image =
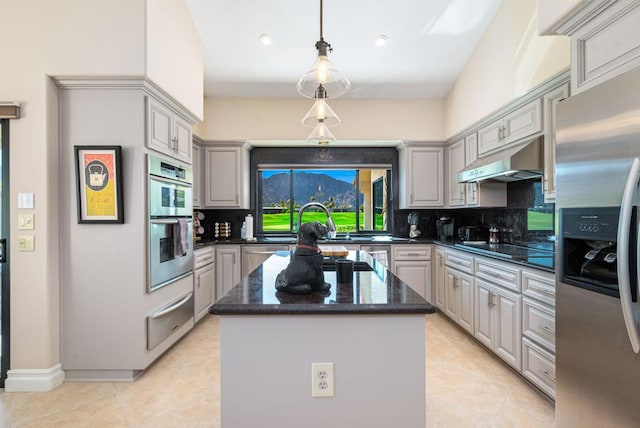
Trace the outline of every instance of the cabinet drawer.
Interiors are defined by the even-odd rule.
[[[523,342],[523,375],[536,385],[543,391],[555,399],[556,382],[555,365],[555,356],[524,337]]]
[[[415,245],[409,244],[411,245],[401,245],[393,246],[393,260],[431,260],[431,246],[421,246]]]
[[[484,279],[494,284],[500,285],[505,288],[519,292],[521,290],[520,279],[520,269],[500,263],[484,260],[486,259],[476,259],[475,269],[477,277]]]
[[[468,273],[473,274],[474,262],[474,257],[468,255],[448,250],[445,253],[445,265],[458,270]]]
[[[523,300],[523,334],[532,339],[538,342],[555,353],[555,310],[551,307],[540,303],[526,296]]]
[[[522,270],[522,286],[523,294],[527,296],[532,297],[555,308],[555,277],[553,274],[544,272],[534,272],[527,270]]]
[[[194,269],[197,269],[210,263],[213,263],[215,258],[214,253],[214,247],[212,246],[210,247],[198,249],[194,251]]]

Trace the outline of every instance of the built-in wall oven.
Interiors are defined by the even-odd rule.
[[[182,278],[192,273],[193,263],[193,239],[192,196],[193,174],[190,166],[171,161],[152,155],[148,155],[148,211],[149,215],[148,248],[148,291],[151,292]]]

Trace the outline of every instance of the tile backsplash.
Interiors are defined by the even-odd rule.
[[[539,210],[553,212],[554,204],[544,204],[539,179],[534,179],[508,183],[507,188],[507,207],[491,208],[470,208],[448,209],[444,208],[430,209],[399,209],[394,212],[394,223],[391,228],[394,236],[409,237],[409,225],[406,218],[410,212],[418,212],[419,220],[418,228],[422,233],[421,238],[433,239],[437,238],[436,225],[437,218],[444,215],[456,217],[458,225],[473,226],[495,226],[501,229],[511,229],[513,241],[532,240],[544,240],[553,235],[553,231],[531,231],[527,229],[527,215],[532,210]],[[205,219],[201,222],[206,232],[201,236],[204,241],[214,239],[214,222],[230,222],[232,229],[232,238],[239,238],[242,222],[250,210],[202,209],[193,209],[205,213]]]

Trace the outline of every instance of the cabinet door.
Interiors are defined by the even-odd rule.
[[[436,267],[435,280],[436,284],[435,297],[435,306],[444,311],[445,309],[446,281],[446,275],[444,257],[444,250],[436,249],[436,260],[435,258]]]
[[[503,121],[500,119],[482,128],[478,132],[477,150],[479,156],[480,156],[497,148],[502,144],[502,129]]]
[[[457,322],[459,318],[460,308],[460,279],[456,271],[446,267],[445,275],[446,281],[445,314],[455,321]]]
[[[193,207],[198,208],[202,207],[202,164],[201,147],[197,144],[193,144],[192,151],[193,184],[192,190],[193,198]]]
[[[192,162],[192,149],[193,145],[192,140],[192,128],[190,124],[179,117],[174,115],[173,118],[174,119],[172,131],[174,132],[173,137],[174,157],[187,162]]]
[[[509,114],[504,117],[503,134],[504,144],[508,144],[542,131],[542,99],[537,99]]]
[[[458,322],[460,326],[461,326],[471,334],[474,334],[474,299],[473,276],[462,273],[459,273],[460,285],[460,314]]]
[[[241,148],[233,147],[204,147],[205,161],[205,206],[209,207],[230,208],[241,208],[240,204],[242,187],[241,180],[242,155]]]
[[[147,147],[169,155],[173,155],[172,128],[172,112],[166,107],[160,103],[150,98],[147,98],[148,117],[147,130]]]
[[[555,156],[555,146],[556,116],[557,104],[562,100],[568,97],[569,93],[569,82],[547,93],[543,98],[544,108],[544,174],[543,189],[545,202],[553,202],[555,199],[555,165],[556,161]]]
[[[465,167],[465,144],[464,140],[460,140],[447,148],[448,156],[448,175],[449,179],[448,192],[448,206],[461,206],[465,204],[465,183],[457,183],[457,173]]]
[[[214,301],[215,292],[214,291],[215,280],[214,275],[214,264],[209,265],[199,269],[194,272],[194,311],[195,321],[197,321],[207,314],[208,309]]]
[[[226,245],[216,249],[216,295],[218,299],[223,296],[240,281],[240,246],[226,246]]]
[[[431,296],[426,294],[427,284],[427,280],[430,285],[431,270],[430,261],[396,261],[394,264],[394,274],[411,287],[415,291],[428,301],[431,301]]]
[[[503,289],[499,287],[495,287],[495,292],[497,295],[497,300],[495,308],[496,315],[495,353],[509,364],[518,370],[521,370],[521,317],[522,299],[520,295]]]
[[[469,165],[473,162],[477,160],[478,154],[477,133],[473,133],[465,138],[465,166]],[[473,206],[478,205],[478,183],[466,183],[465,188],[465,197],[467,206]]]
[[[413,148],[408,150],[409,162],[408,178],[408,203],[407,208],[431,207],[444,205],[444,162],[443,158],[444,152],[443,148],[425,148],[417,149]]]
[[[474,337],[489,348],[493,350],[494,325],[493,308],[495,300],[492,286],[481,280],[475,280],[475,316]]]

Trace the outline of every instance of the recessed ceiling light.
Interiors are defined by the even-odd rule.
[[[259,37],[260,40],[263,45],[268,46],[272,44],[272,37],[270,34],[264,33],[265,34],[261,34]]]
[[[385,35],[384,34],[376,36],[375,41],[376,46],[380,47],[385,45],[388,39],[389,38]]]

